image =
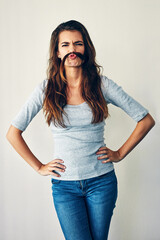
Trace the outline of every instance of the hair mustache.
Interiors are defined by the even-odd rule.
[[[63,65],[66,59],[70,54],[74,54],[79,57],[82,61],[85,60],[85,55],[82,54],[78,52],[71,52],[67,54],[66,54],[63,59],[62,62]]]

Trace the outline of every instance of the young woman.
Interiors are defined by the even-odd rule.
[[[121,161],[144,137],[155,124],[155,121],[144,107],[130,96],[119,86],[112,80],[100,74],[100,66],[95,61],[96,54],[94,46],[86,29],[82,24],[75,20],[71,20],[61,24],[53,31],[50,42],[50,54],[47,79],[37,86],[12,122],[7,134],[7,138],[18,153],[40,174],[44,176],[51,175],[53,199],[56,211],[65,239],[70,240],[107,240],[110,223],[117,197],[117,180],[114,169],[113,163]],[[22,136],[23,132],[35,116],[42,108],[47,122],[50,126],[53,133],[54,141],[54,159],[46,164],[39,161],[30,150]],[[107,105],[110,103],[119,107],[138,123],[136,127],[124,144],[116,151],[109,149],[104,142],[104,132],[105,120],[109,115]]]

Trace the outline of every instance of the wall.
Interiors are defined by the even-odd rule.
[[[88,30],[97,52],[97,62],[105,68],[103,74],[112,79],[120,85],[133,97],[148,109],[156,121],[156,125],[136,148],[122,161],[115,165],[116,172],[118,179],[118,186],[119,194],[117,204],[111,224],[109,239],[114,240],[160,240],[159,215],[160,190],[159,185],[160,178],[159,169],[159,161],[160,111],[158,107],[160,86],[159,77],[160,49],[159,45],[160,39],[159,25],[160,19],[159,15],[160,2],[155,0],[121,0],[81,1],[77,2],[72,0],[64,1],[47,0],[43,1],[31,0],[19,0],[13,1],[1,0],[0,4],[1,36],[0,40],[1,64],[0,76],[1,82],[1,92],[0,96],[1,110],[1,146],[0,153],[1,157],[0,178],[1,187],[0,222],[1,229],[0,234],[0,239],[7,240],[21,240],[50,239],[60,240],[64,239],[52,202],[50,177],[43,177],[37,174],[13,149],[7,141],[5,137],[11,121],[36,85],[45,79],[48,55],[49,42],[52,31],[62,22],[74,19],[83,23]],[[35,118],[24,133],[24,137],[34,154],[44,163],[52,160],[52,136],[41,111]],[[134,121],[120,109],[110,105],[109,109],[111,116],[106,122],[105,135],[107,146],[114,150],[120,147],[130,135],[136,125]]]

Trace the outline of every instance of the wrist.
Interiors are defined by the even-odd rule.
[[[41,163],[37,168],[37,170],[36,168],[37,173],[41,174],[42,167],[45,165]]]
[[[119,158],[119,160],[122,160],[125,156],[121,153],[120,149],[117,150],[117,151]]]

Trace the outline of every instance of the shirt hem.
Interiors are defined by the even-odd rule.
[[[107,169],[107,172],[106,170],[96,174],[90,174],[86,175],[83,177],[77,177],[79,178],[75,177],[75,178],[70,176],[62,177],[64,178],[59,177],[55,177],[51,176],[51,179],[63,180],[64,182],[65,180],[68,181],[66,180],[71,181],[85,180],[87,179],[97,177],[107,173],[113,170],[114,170],[114,166],[112,165],[111,167]]]

